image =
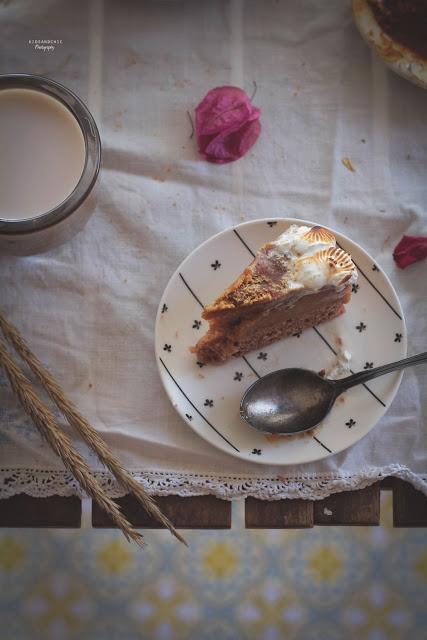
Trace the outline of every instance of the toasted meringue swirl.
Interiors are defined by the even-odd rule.
[[[303,237],[306,239],[315,243],[318,242],[324,242],[326,243],[331,242],[335,244],[335,236],[328,230],[320,226],[314,226],[305,233]]]
[[[286,284],[289,289],[295,290],[304,289],[308,292],[316,291],[326,286],[342,287],[347,284],[355,283],[357,279],[357,272],[355,266],[350,257],[345,251],[336,246],[335,236],[328,230],[318,226],[312,227],[292,225],[271,244],[271,251],[277,258],[286,257],[289,269],[286,274]]]

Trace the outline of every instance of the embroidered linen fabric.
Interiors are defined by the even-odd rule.
[[[154,356],[153,342],[156,307],[170,276],[188,253],[216,232],[246,220],[281,216],[311,219],[341,231],[366,248],[395,285],[406,316],[409,354],[425,350],[427,286],[423,261],[403,271],[395,266],[391,253],[402,235],[426,235],[425,124],[427,93],[390,73],[369,50],[353,26],[349,4],[334,0],[321,6],[310,0],[285,2],[222,1],[134,3],[124,10],[121,3],[95,1],[91,3],[41,2],[8,3],[2,9],[4,29],[0,73],[31,72],[53,77],[77,92],[88,104],[100,126],[103,148],[103,164],[98,187],[97,211],[84,232],[68,244],[45,255],[25,258],[0,257],[0,307],[121,459],[153,493],[191,495],[209,492],[228,499],[250,495],[268,499],[291,497],[320,498],[333,492],[362,487],[390,474],[402,477],[427,494],[426,368],[408,369],[394,402],[379,424],[355,446],[322,462],[287,468],[270,468],[239,461],[213,448],[192,432],[177,415],[162,389]],[[35,495],[68,494],[78,491],[77,484],[63,468],[21,410],[3,376],[0,388],[0,496],[23,492]],[[263,131],[254,149],[233,165],[215,166],[199,158],[187,116],[211,87],[232,84],[251,92],[254,79],[258,87],[255,103],[263,110]],[[112,496],[121,491],[84,446],[75,440]],[[50,53],[37,50],[27,41],[43,33],[63,41]],[[341,159],[350,158],[354,172],[347,169]]]

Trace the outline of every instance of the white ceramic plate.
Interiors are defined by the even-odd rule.
[[[352,355],[351,368],[354,372],[405,357],[407,344],[405,324],[401,307],[391,283],[375,262],[362,248],[346,237],[332,230],[341,246],[351,254],[359,272],[359,279],[345,314],[329,322],[246,355],[221,365],[198,365],[196,357],[188,351],[207,329],[207,323],[201,319],[202,306],[212,302],[241,272],[251,261],[254,253],[263,244],[274,239],[291,224],[306,224],[311,226],[317,223],[288,219],[264,219],[242,224],[218,234],[201,245],[187,257],[169,281],[160,303],[156,323],[155,350],[162,382],[173,405],[191,429],[213,445],[236,457],[254,462],[275,465],[293,464],[319,460],[353,445],[371,430],[390,405],[400,383],[402,373],[392,373],[350,390],[344,394],[321,425],[308,435],[275,439],[257,432],[240,420],[239,403],[244,392],[257,378],[277,369],[289,367],[306,367],[317,371],[328,368],[334,361],[338,338]]]

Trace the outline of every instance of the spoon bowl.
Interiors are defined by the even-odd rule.
[[[256,429],[268,433],[289,435],[310,430],[320,422],[329,411],[335,401],[336,393],[336,387],[334,381],[323,378],[313,371],[297,368],[289,368],[270,373],[249,387],[242,399],[240,412],[243,419]]]

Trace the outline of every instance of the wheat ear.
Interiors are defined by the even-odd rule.
[[[121,486],[134,495],[147,512],[164,526],[168,528],[173,535],[183,543],[187,544],[185,540],[177,531],[171,522],[163,513],[145,490],[123,466],[120,461],[116,458],[100,435],[67,397],[52,375],[45,369],[37,357],[30,349],[16,328],[0,314],[0,327],[6,340],[12,344],[16,351],[39,379],[48,394],[66,418],[71,426],[77,431],[88,446],[94,451],[101,462],[115,477]]]
[[[142,546],[143,538],[131,525],[123,515],[115,502],[107,496],[102,487],[91,474],[91,470],[83,458],[74,448],[68,436],[60,430],[53,415],[47,406],[37,396],[30,382],[24,375],[7,351],[4,344],[0,341],[0,363],[3,367],[13,389],[24,409],[53,450],[61,459],[66,468],[71,472],[87,494],[99,504],[122,531],[128,541],[133,540]]]

